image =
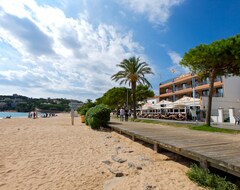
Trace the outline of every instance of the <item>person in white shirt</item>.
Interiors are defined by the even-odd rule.
[[[120,110],[120,121],[123,121],[124,119],[125,111],[122,107]]]

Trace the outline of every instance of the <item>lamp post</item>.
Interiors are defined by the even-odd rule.
[[[195,107],[195,87],[192,88],[193,92],[192,91],[193,94],[193,107]]]
[[[128,109],[128,87],[127,90],[127,100],[126,102],[127,104],[126,103],[127,107]]]

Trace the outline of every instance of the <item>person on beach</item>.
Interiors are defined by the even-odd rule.
[[[120,121],[123,121],[124,119],[125,111],[122,107],[120,110]]]

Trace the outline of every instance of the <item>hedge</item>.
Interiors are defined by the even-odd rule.
[[[102,125],[102,127],[106,127],[110,118],[110,114],[111,110],[106,105],[102,104],[101,104],[99,105],[98,105],[89,109],[86,114],[85,119],[85,124],[88,125],[93,129],[99,129]]]

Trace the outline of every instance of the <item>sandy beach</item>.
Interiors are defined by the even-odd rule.
[[[71,125],[70,114],[64,114],[51,118],[29,119],[4,119],[0,120],[0,189],[9,190],[51,189],[78,190],[140,190],[169,190],[173,189],[190,190],[204,189],[191,182],[185,174],[189,168],[185,160],[170,153],[162,154],[155,153],[153,150],[116,133],[107,131],[94,131],[80,122],[80,118],[75,118],[75,126]]]

